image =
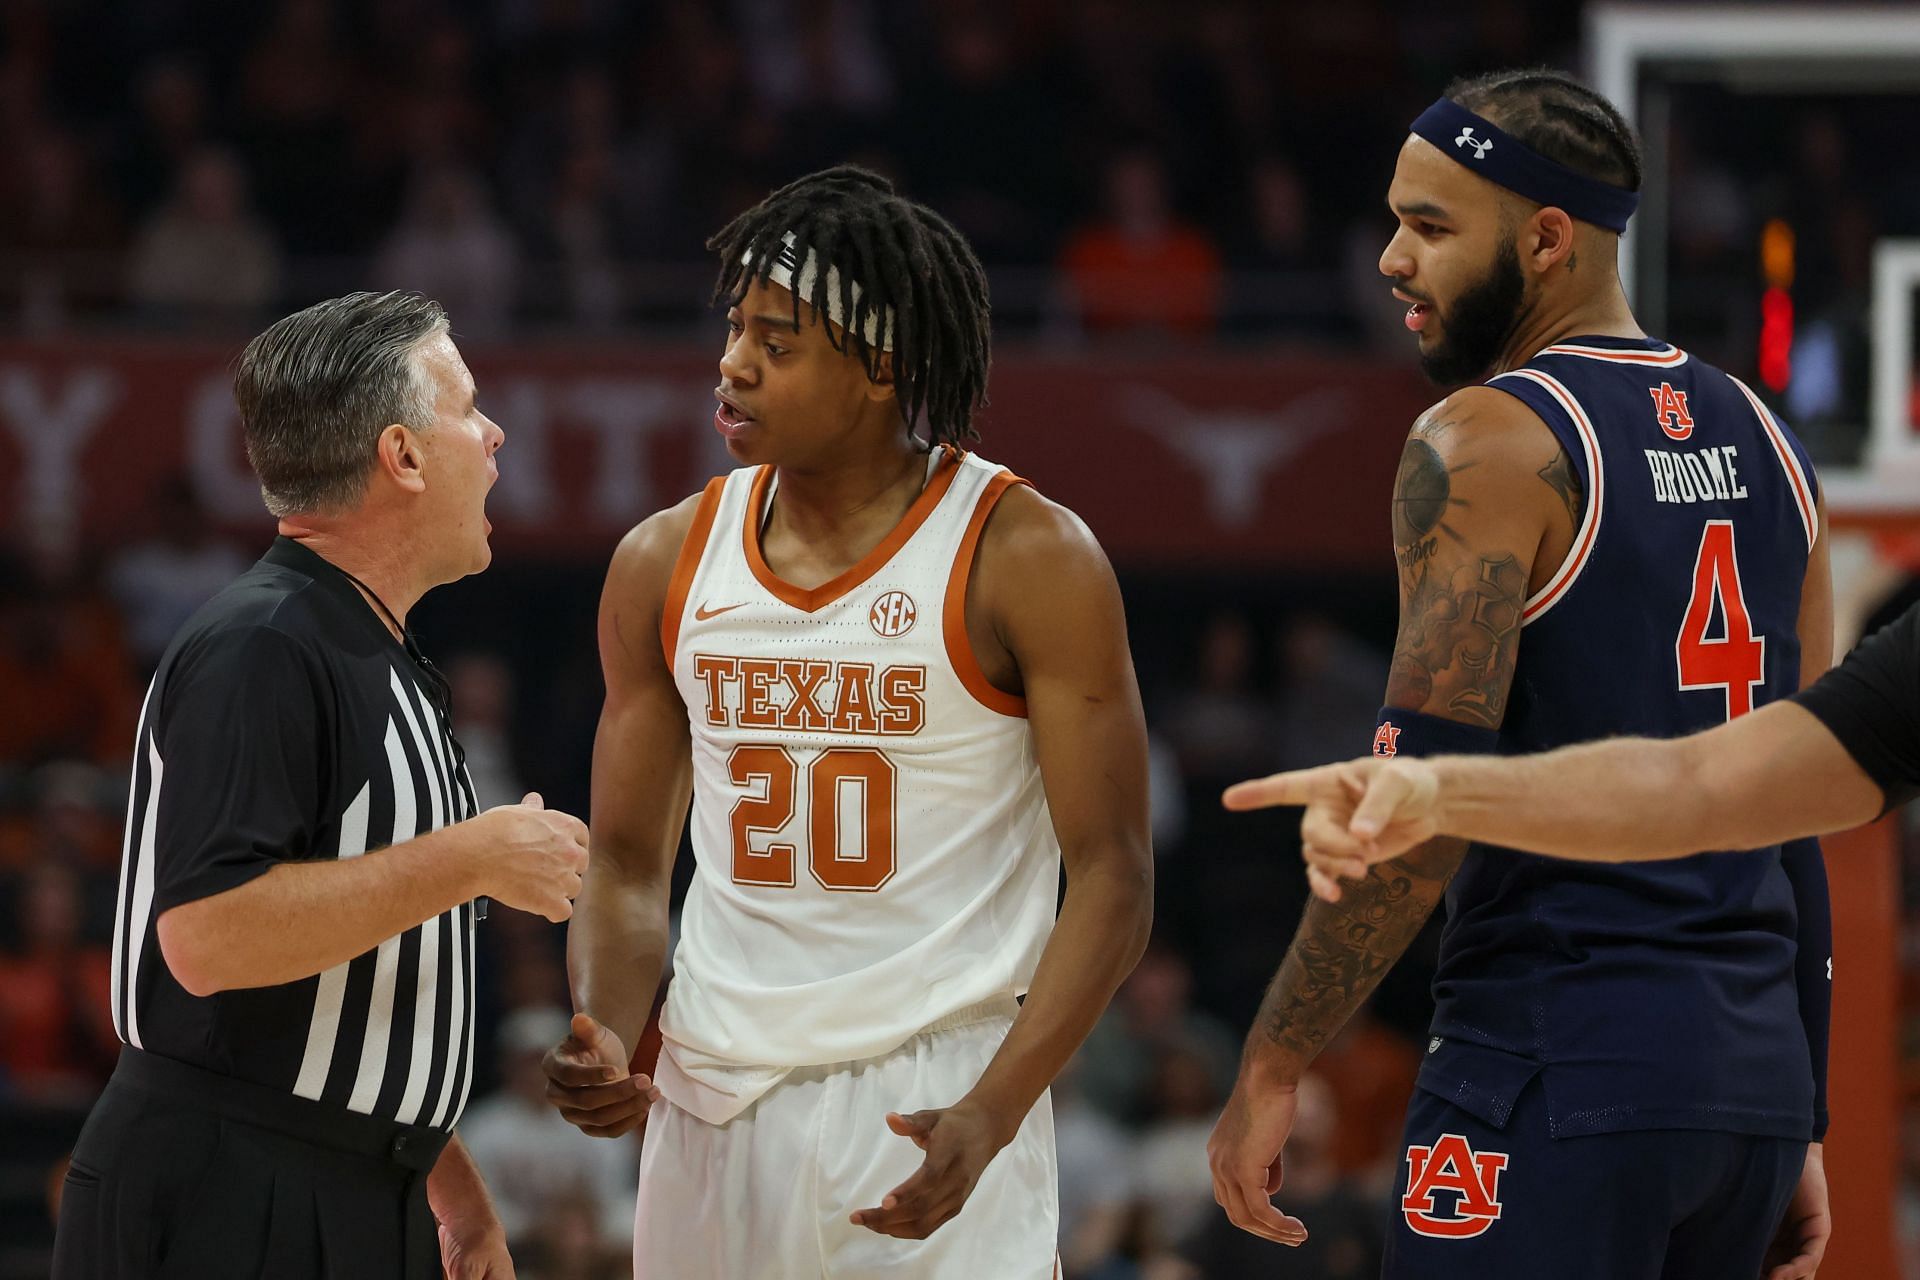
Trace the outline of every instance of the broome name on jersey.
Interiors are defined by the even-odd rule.
[[[1737,446],[1728,445],[1703,449],[1695,453],[1653,449],[1643,450],[1652,474],[1655,502],[1688,504],[1748,498],[1748,491],[1737,475]]]

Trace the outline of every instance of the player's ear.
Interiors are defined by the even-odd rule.
[[[1575,242],[1575,224],[1568,214],[1558,207],[1546,206],[1537,211],[1528,221],[1521,234],[1520,254],[1524,264],[1538,274],[1544,274],[1569,262],[1573,257]]]
[[[896,392],[893,370],[893,356],[891,352],[881,352],[869,378],[867,389],[868,398],[876,402],[888,401],[895,398]]]

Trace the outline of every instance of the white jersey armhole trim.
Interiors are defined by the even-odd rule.
[[[1568,388],[1552,376],[1533,369],[1522,369],[1500,376],[1524,378],[1544,388],[1568,415],[1579,437],[1587,465],[1589,491],[1584,513],[1567,556],[1547,583],[1523,604],[1522,625],[1529,625],[1543,616],[1566,595],[1591,558],[1596,545],[1604,508],[1604,469],[1596,430],[1586,412]]]
[[[1740,379],[1728,375],[1730,380],[1747,399],[1784,470],[1803,525],[1809,552],[1813,549],[1818,534],[1818,513],[1813,497],[1813,488],[1776,419],[1754,392]]]

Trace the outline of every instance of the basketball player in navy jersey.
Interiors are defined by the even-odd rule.
[[[1380,260],[1436,383],[1465,384],[1414,423],[1392,499],[1402,615],[1375,755],[1518,753],[1625,733],[1671,737],[1724,723],[1795,692],[1831,660],[1831,595],[1823,520],[1811,466],[1799,445],[1742,384],[1639,329],[1617,276],[1616,245],[1636,202],[1642,167],[1629,127],[1606,100],[1558,73],[1523,70],[1457,83],[1412,125],[1387,196],[1398,227]],[[1333,902],[1314,899],[1257,1015],[1234,1092],[1209,1144],[1216,1195],[1238,1226],[1292,1244],[1308,1229],[1274,1207],[1298,1077],[1447,898],[1431,1038],[1408,1114],[1384,1273],[1388,1278],[1553,1277],[1557,1280],[1678,1280],[1812,1276],[1828,1234],[1822,1163],[1829,923],[1817,845],[1774,846],[1753,857],[1579,866],[1440,836],[1372,868]],[[1241,808],[1261,803],[1259,793],[1229,793]]]

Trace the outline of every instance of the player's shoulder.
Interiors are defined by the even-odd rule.
[[[1549,432],[1540,416],[1522,400],[1493,385],[1477,384],[1457,389],[1422,412],[1412,424],[1410,435],[1427,440],[1437,448],[1447,445],[1459,446],[1498,443],[1515,437]]]
[[[626,533],[615,547],[608,572],[609,585],[617,581],[637,585],[657,578],[662,589],[670,576],[682,550],[705,510],[709,516],[725,477],[717,477],[702,490],[645,518]]]
[[[1016,573],[1044,578],[1074,573],[1096,564],[1108,572],[1107,559],[1092,531],[1076,513],[1025,484],[1011,484],[995,505],[982,532],[976,562],[985,570]]]

